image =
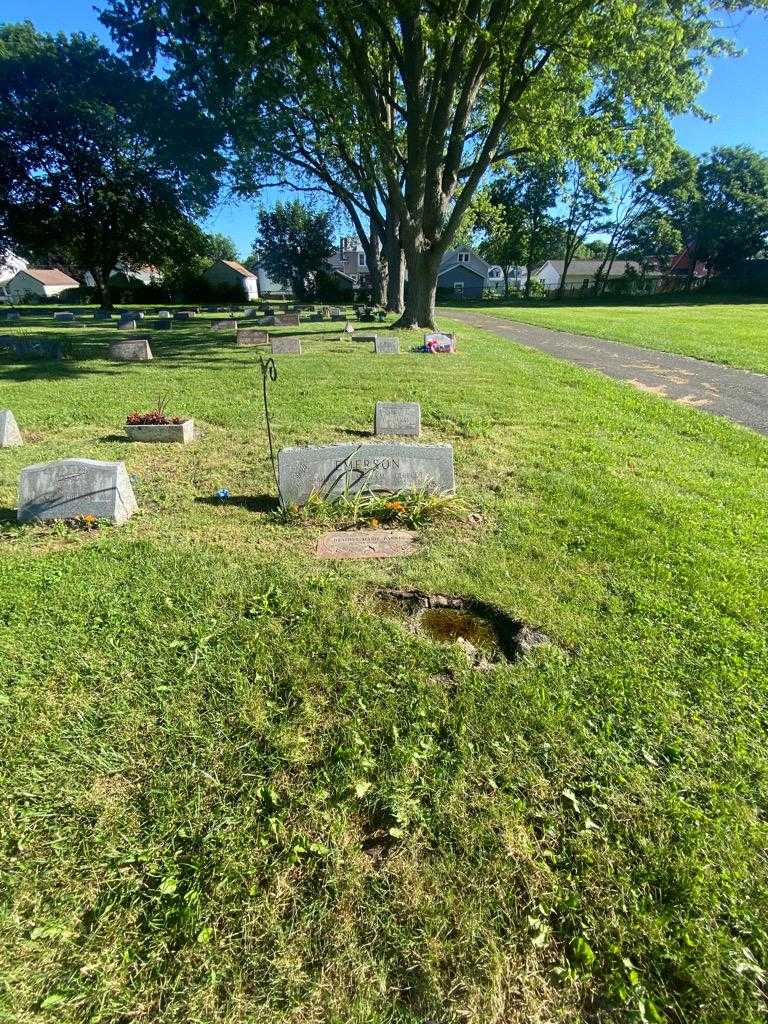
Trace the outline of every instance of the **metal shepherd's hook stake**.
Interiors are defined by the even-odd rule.
[[[265,360],[259,353],[259,359],[262,377],[262,383],[263,401],[270,457],[276,488],[282,506],[282,501],[275,456],[268,396],[268,381],[276,382],[278,376],[277,369],[274,359],[270,357]]]

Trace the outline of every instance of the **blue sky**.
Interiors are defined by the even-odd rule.
[[[701,104],[718,119],[712,124],[691,116],[676,118],[674,124],[679,144],[695,152],[702,152],[715,145],[744,143],[768,154],[768,20],[764,14],[739,14],[725,16],[725,33],[746,51],[743,57],[714,60],[708,84],[700,99]],[[40,31],[83,31],[96,34],[109,43],[108,35],[99,22],[93,4],[87,0],[25,0],[22,5],[6,0],[0,0],[0,22],[30,19]],[[213,212],[205,225],[207,230],[224,232],[233,238],[242,256],[247,255],[254,233],[257,205],[224,200]],[[271,194],[265,193],[263,202],[269,205],[277,193],[273,189]]]

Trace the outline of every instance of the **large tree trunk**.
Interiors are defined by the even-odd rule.
[[[440,257],[429,251],[413,251],[407,255],[408,275],[408,287],[406,291],[404,310],[401,317],[393,326],[397,328],[418,328],[435,329],[435,303]]]
[[[90,272],[93,278],[97,301],[99,302],[100,309],[106,311],[111,311],[113,307],[111,299],[111,295],[108,282],[109,280],[109,269],[105,272],[102,268],[92,269],[91,267]]]
[[[371,226],[369,251],[366,255],[371,283],[371,300],[373,305],[384,307],[386,299],[386,287],[388,271],[382,267],[381,254],[381,243],[378,235]]]
[[[387,213],[383,249],[388,268],[387,285],[387,296],[386,307],[388,311],[400,314],[404,311],[405,300],[404,295],[405,273],[405,265],[399,231],[399,219],[396,212],[390,208]]]

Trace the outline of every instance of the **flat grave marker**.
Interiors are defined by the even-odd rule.
[[[24,443],[16,421],[12,411],[8,409],[0,410],[0,448],[21,446]]]
[[[399,340],[397,337],[385,336],[377,336],[374,345],[374,350],[376,355],[399,354]]]
[[[128,521],[138,507],[124,463],[72,458],[48,463],[27,466],[20,475],[17,519],[23,522],[69,519],[83,515],[90,515],[118,524]]]
[[[335,531],[324,535],[317,540],[316,557],[324,559],[363,559],[401,557],[416,554],[419,550],[419,535],[415,531],[401,530],[366,530]]]
[[[395,402],[377,401],[375,406],[374,433],[378,435],[413,436],[420,436],[421,430],[421,411],[419,402]]]
[[[271,354],[276,355],[301,354],[301,342],[299,338],[291,337],[272,337],[271,342]]]
[[[360,444],[344,443],[284,448],[278,452],[278,475],[280,496],[284,505],[302,505],[314,493],[325,499],[333,499],[344,493],[363,491],[375,493],[388,493],[409,489],[427,489],[439,492],[452,492],[455,487],[452,446],[448,444],[413,444],[381,441]]]

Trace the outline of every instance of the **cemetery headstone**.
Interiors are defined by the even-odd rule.
[[[421,411],[419,402],[393,402],[377,401],[375,407],[374,434],[409,436],[420,436],[421,430]]]
[[[233,330],[237,330],[237,322],[233,319],[225,319],[223,320],[216,320],[211,322],[211,330],[217,332],[221,332],[225,333]]]
[[[0,410],[0,447],[12,447],[21,446],[23,442],[21,434],[14,416],[10,409]]]
[[[298,313],[284,313],[275,318],[277,324],[281,326],[298,326],[300,322],[300,318]]]
[[[265,345],[269,343],[269,333],[253,328],[242,328],[237,330],[236,337],[236,347],[251,347],[261,345]]]
[[[173,320],[166,318],[159,318],[153,322],[153,330],[169,330],[172,328]]]
[[[399,339],[395,337],[377,336],[374,343],[374,350],[376,355],[399,354]]]
[[[373,342],[375,346],[378,336],[379,335],[372,333],[361,333],[355,332],[352,336],[353,340],[357,342]]]
[[[148,339],[144,338],[138,338],[134,339],[122,339],[111,342],[109,349],[109,358],[114,361],[151,361],[153,357]]]
[[[93,319],[99,321],[107,321],[112,319],[112,315],[110,311],[102,310],[96,310],[93,314]]]
[[[127,521],[138,508],[129,477],[123,461],[116,462],[71,458],[48,463],[31,465],[22,470],[20,478],[17,519],[22,522],[70,519],[83,515],[90,515],[118,524]]]
[[[168,310],[159,310],[157,314],[159,319],[171,319],[173,314]]]
[[[268,315],[260,318],[258,322],[262,326],[274,326],[276,323],[276,317],[273,315]]]
[[[181,321],[187,321],[191,319],[195,316],[194,312],[187,310],[183,311],[177,311],[175,314],[175,318]]]
[[[326,499],[360,491],[381,492],[385,493],[408,489],[426,488],[436,491],[454,491],[453,447],[448,444],[409,444],[402,442],[371,442],[360,444],[345,443],[284,448],[278,452],[278,476],[281,499],[286,506],[304,504],[313,492]]]
[[[5,317],[6,321],[11,322],[16,321],[20,319],[20,315],[19,311],[14,310],[10,310],[6,312]]]
[[[35,338],[23,338],[12,336],[0,336],[0,346],[12,349],[17,357],[29,357],[55,359],[63,358],[64,347],[61,341]]]
[[[301,343],[299,338],[289,337],[273,337],[271,340],[271,351],[273,355],[301,354]]]
[[[364,529],[362,530],[336,531],[321,536],[318,540],[316,548],[316,557],[326,559],[361,559],[398,557],[416,554],[419,549],[419,536],[415,531],[401,530],[380,530]]]
[[[74,321],[74,315],[72,312],[62,311],[60,312],[54,312],[53,317],[54,321],[59,322],[70,322]]]

